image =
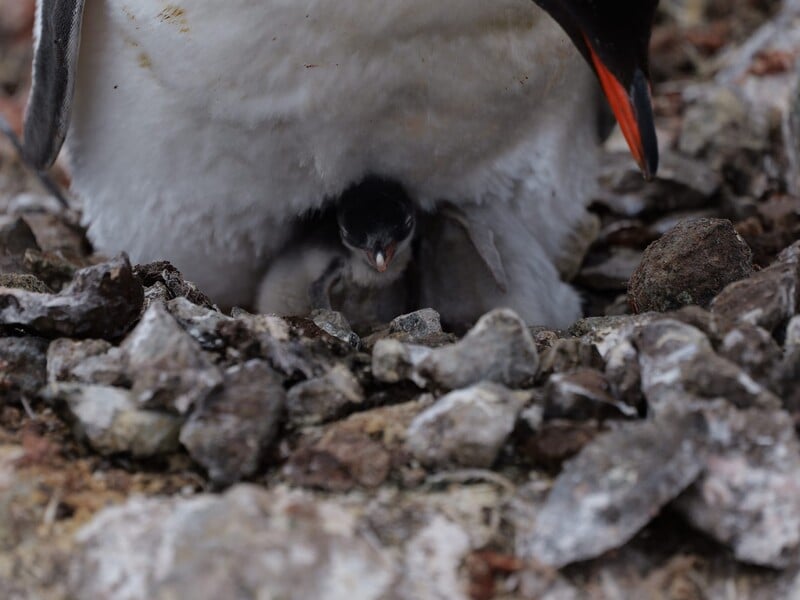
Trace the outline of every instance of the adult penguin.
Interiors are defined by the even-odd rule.
[[[658,158],[649,93],[647,48],[657,0],[398,0],[380,3],[369,0],[239,0],[166,3],[161,0],[96,0],[83,7],[83,0],[38,0],[33,85],[25,126],[24,145],[27,160],[41,169],[52,163],[67,135],[74,191],[82,199],[91,240],[105,253],[125,250],[137,261],[168,258],[221,304],[250,304],[265,266],[286,241],[290,221],[373,173],[401,182],[421,208],[433,208],[442,198],[468,212],[475,206],[501,211],[492,228],[497,239],[505,239],[504,222],[515,222],[512,244],[498,249],[505,263],[514,264],[507,286],[527,307],[526,320],[562,326],[579,314],[577,295],[559,279],[556,265],[574,250],[573,232],[583,219],[596,174],[596,116],[594,71],[645,176],[654,175]]]

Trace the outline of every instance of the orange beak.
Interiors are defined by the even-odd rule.
[[[650,85],[640,70],[636,72],[630,91],[626,90],[622,84],[605,65],[587,38],[586,43],[592,63],[611,108],[618,122],[632,154],[646,179],[651,180],[655,175],[658,168],[658,148],[653,119]]]

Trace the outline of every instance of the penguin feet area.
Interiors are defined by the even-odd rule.
[[[448,331],[432,308],[405,314],[369,331],[354,332],[342,314],[326,309],[292,318],[218,309],[211,298],[167,262],[133,265],[124,254],[109,259],[92,252],[77,210],[64,210],[22,166],[11,145],[0,139],[0,598],[345,598],[357,599],[770,598],[800,598],[800,224],[800,1],[662,0],[653,41],[654,103],[663,159],[658,179],[646,184],[632,165],[620,134],[606,142],[600,189],[591,208],[598,227],[572,283],[583,297],[585,317],[563,330],[529,326],[513,310],[491,310],[461,336]],[[0,3],[0,112],[18,129],[28,86],[31,2]],[[67,186],[68,172],[58,164],[51,176]]]

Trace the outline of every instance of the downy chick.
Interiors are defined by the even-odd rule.
[[[297,225],[298,232],[270,265],[259,291],[257,307],[260,312],[288,315],[307,314],[316,309],[333,309],[342,312],[353,325],[387,320],[406,309],[406,293],[403,277],[412,255],[411,243],[416,227],[416,209],[403,186],[394,181],[376,176],[369,176],[359,183],[345,190],[329,209],[314,217],[301,220]]]

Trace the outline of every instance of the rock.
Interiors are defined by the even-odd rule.
[[[346,317],[341,313],[336,311],[324,309],[314,310],[311,316],[313,321],[320,329],[333,337],[342,341],[353,348],[358,348],[360,345],[360,339],[353,331]]]
[[[588,421],[580,422],[556,420],[550,420],[535,428],[531,427],[533,431],[531,435],[525,436],[519,443],[516,450],[517,455],[540,468],[552,473],[558,473],[561,469],[564,462],[574,457],[598,435],[604,429],[595,421]]]
[[[0,399],[0,405],[4,400],[12,399],[20,395],[33,397],[46,382],[46,354],[48,342],[40,338],[30,337],[2,337],[0,341]]]
[[[356,407],[364,402],[364,392],[358,380],[346,366],[339,364],[323,376],[299,383],[289,390],[287,405],[289,422],[295,426],[310,425],[318,424],[339,418],[350,408]]]
[[[358,486],[376,489],[390,476],[392,469],[403,466],[408,460],[408,454],[404,446],[407,429],[414,418],[432,403],[431,397],[423,396],[419,400],[357,413],[341,421],[335,422],[321,429],[307,432],[300,438],[297,448],[290,457],[284,469],[284,474],[293,484],[338,492],[346,491]]]
[[[380,340],[375,346],[373,352],[373,375],[380,380],[391,384],[407,378],[420,386],[431,385],[446,389],[458,389],[484,381],[497,383],[510,387],[520,387],[532,381],[538,369],[538,353],[531,335],[524,323],[515,313],[505,308],[485,314],[470,331],[457,343],[433,349],[399,342],[391,339]]]
[[[741,323],[726,332],[716,350],[720,356],[737,364],[751,377],[761,385],[771,389],[774,367],[781,361],[782,351],[769,332],[759,327],[745,323]]]
[[[47,354],[47,365],[48,381],[52,383],[59,382],[70,382],[128,387],[132,384],[127,372],[126,356],[118,349],[105,340],[71,340],[64,337],[51,342]]]
[[[139,409],[130,391],[108,386],[60,383],[48,385],[44,392],[46,398],[57,403],[64,403],[79,438],[85,438],[93,449],[101,454],[110,455],[121,453],[129,453],[136,457],[143,458],[171,453],[178,449],[178,436],[181,420],[166,413]]]
[[[592,369],[580,369],[569,372],[554,374],[548,381],[545,387],[545,417],[549,419],[562,418],[577,420],[600,420],[608,418],[637,418],[638,412],[635,407],[616,400],[612,394],[611,385],[602,372]]]
[[[749,323],[773,332],[797,313],[800,308],[800,241],[785,250],[774,264],[746,279],[730,284],[715,298],[711,306],[713,313],[731,321]]]
[[[121,506],[104,509],[80,530],[69,579],[71,596],[78,598],[112,598],[127,600],[142,598],[313,598],[377,600],[389,596],[398,570],[390,554],[368,533],[360,528],[353,512],[336,502],[317,499],[306,493],[279,488],[269,491],[241,484],[221,496],[206,494],[187,499],[155,499],[133,498]]]
[[[728,284],[750,276],[753,272],[751,251],[734,229],[729,221],[718,219],[698,219],[682,222],[647,248],[641,263],[631,277],[629,289],[629,299],[635,312],[657,311],[664,312],[688,305],[707,307],[715,296]]]
[[[559,568],[571,563],[596,557],[627,542],[658,513],[661,508],[676,497],[700,475],[704,465],[706,426],[701,416],[689,415],[657,421],[629,423],[598,438],[567,464],[557,479],[541,511],[537,514],[534,529],[516,540],[516,554],[524,559],[534,559],[547,565]]]
[[[604,362],[596,346],[587,339],[579,338],[564,338],[555,340],[550,347],[544,350],[541,355],[538,377],[539,380],[543,380],[550,375],[570,371],[581,368],[596,368],[601,370],[604,366]]]
[[[390,324],[389,333],[398,339],[404,342],[424,345],[430,340],[438,340],[443,333],[439,312],[432,309],[428,308],[411,313],[399,316],[392,320]]]
[[[65,259],[62,255],[51,252],[45,253],[30,249],[25,251],[24,262],[27,269],[48,286],[48,292],[52,290],[62,290],[74,277],[77,270],[81,267],[87,266],[85,259],[74,262]]]
[[[154,304],[149,307],[136,327],[122,343],[119,350],[127,356],[128,371],[133,382],[132,392],[139,405],[145,408],[160,408],[183,414],[206,397],[212,389],[222,382],[222,376],[219,370],[203,353],[199,345],[175,320],[162,304]]]
[[[284,409],[286,394],[282,385],[282,380],[265,362],[251,361],[240,366],[232,367],[225,372],[223,385],[204,398],[181,429],[180,440],[194,460],[205,468],[212,482],[222,485],[228,485],[255,474],[260,466],[265,452],[273,442],[278,430]]]
[[[47,294],[53,291],[42,281],[34,275],[15,273],[10,274],[0,274],[0,287],[14,288],[31,292]]]
[[[656,415],[676,408],[685,410],[696,397],[709,399],[722,398],[739,407],[752,407],[775,408],[780,405],[779,399],[754,380],[735,364],[715,354],[707,337],[699,329],[673,319],[663,319],[644,326],[638,332],[635,343],[638,349],[643,391],[650,408]]]
[[[208,308],[213,308],[212,303],[204,293],[198,289],[194,283],[185,280],[179,271],[166,260],[134,266],[134,274],[140,281],[143,287],[148,287],[161,283],[169,291],[169,299],[184,297],[194,304]]]
[[[223,347],[224,343],[217,331],[220,324],[230,322],[231,318],[216,310],[193,303],[185,297],[179,296],[165,303],[166,309],[177,321],[200,345],[203,349],[212,350],[217,350]],[[152,304],[155,299],[151,299]]]
[[[477,468],[489,468],[495,461],[504,443],[513,430],[519,413],[529,398],[528,394],[511,391],[499,385],[488,383],[482,383],[472,387],[449,393],[416,417],[408,428],[407,437],[407,446],[412,455],[425,465],[434,468],[472,467]]]
[[[29,273],[24,264],[24,254],[27,249],[39,249],[36,239],[29,225],[21,218],[0,221],[0,274],[23,273]]]
[[[785,343],[787,347],[792,346],[800,346],[800,316],[796,316],[792,318],[787,326]]]
[[[117,338],[124,334],[139,316],[144,297],[142,287],[134,277],[127,257],[123,255],[111,261],[79,270],[71,284],[58,294],[45,294],[0,287],[0,324],[26,327],[46,337],[87,337],[109,339]]]
[[[706,413],[715,442],[714,449],[706,459],[704,471],[700,479],[678,502],[678,507],[693,525],[734,550],[737,559],[754,564],[775,568],[784,568],[800,560],[800,449],[791,417],[780,411],[767,412],[758,410],[739,411],[723,405]]]

